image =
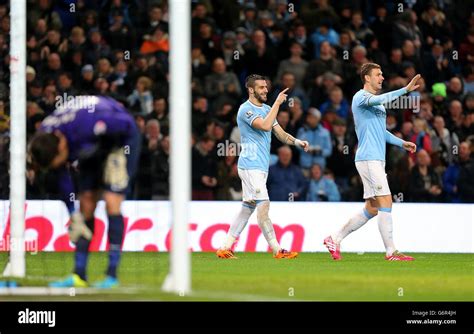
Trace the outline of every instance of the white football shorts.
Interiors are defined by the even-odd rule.
[[[356,161],[355,164],[358,172],[361,178],[363,183],[364,193],[363,198],[366,199],[373,198],[377,196],[391,195],[387,179],[387,175],[385,171],[385,161],[375,160],[368,160],[366,161]]]
[[[242,182],[242,191],[243,201],[269,200],[269,198],[266,183],[267,181],[268,173],[260,170],[250,170],[238,168],[238,174]]]

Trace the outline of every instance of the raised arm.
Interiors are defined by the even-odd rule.
[[[287,95],[285,94],[286,92],[289,88],[287,88],[282,91],[279,94],[272,107],[270,111],[266,116],[267,117],[263,118],[259,117],[254,120],[251,125],[256,129],[266,131],[271,131],[273,126],[275,122],[276,117],[278,113],[280,105],[286,100]]]
[[[378,95],[370,95],[367,99],[367,105],[370,106],[380,105],[388,103],[407,93],[406,87],[403,87],[403,88],[393,91]]]
[[[388,103],[403,95],[416,89],[420,86],[415,83],[420,79],[421,75],[418,74],[413,78],[407,86],[400,89],[383,94],[379,95],[370,95],[367,99],[367,105],[372,106]]]
[[[278,124],[276,124],[273,128],[273,132],[279,141],[280,141],[285,144],[297,146],[302,148],[307,152],[309,148],[309,143],[306,141],[302,141],[293,137],[292,135],[283,130],[283,128]]]

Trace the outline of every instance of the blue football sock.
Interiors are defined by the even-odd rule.
[[[80,237],[76,244],[75,259],[75,267],[74,271],[82,280],[87,280],[86,275],[86,271],[87,263],[89,252],[90,240],[85,239],[84,237]],[[94,229],[94,218],[85,221],[86,224],[93,233]]]
[[[119,264],[120,260],[121,252],[121,247],[123,239],[124,231],[124,224],[122,215],[108,215],[109,225],[108,231],[109,245],[109,263],[106,275],[116,278],[117,276],[117,268]]]

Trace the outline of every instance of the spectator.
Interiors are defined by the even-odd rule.
[[[464,98],[464,90],[463,83],[460,77],[454,76],[449,81],[447,87],[447,96],[449,101],[453,100],[457,100],[462,101]]]
[[[232,154],[233,153],[228,149],[224,158],[219,161],[217,167],[217,180],[218,180],[216,192],[216,200],[237,200],[241,199],[241,192],[242,190],[241,181],[238,175],[237,160],[237,156]]]
[[[452,133],[456,133],[459,138],[461,134],[462,136],[462,130],[461,128],[464,120],[463,109],[462,103],[458,100],[452,100],[449,104],[449,115],[446,121],[446,126],[450,131]]]
[[[389,21],[388,16],[387,8],[381,3],[376,7],[375,18],[370,25],[370,28],[374,33],[377,38],[380,42],[380,48],[385,54],[389,54],[392,43],[391,39],[391,35],[392,27]]]
[[[128,96],[127,100],[131,109],[136,112],[139,112],[147,115],[151,113],[153,109],[153,97],[151,91],[152,82],[150,78],[146,77],[140,77],[137,82],[136,87],[133,92],[133,93]]]
[[[257,27],[257,12],[256,7],[254,3],[246,3],[243,12],[244,17],[239,24],[239,26],[247,30],[247,31],[252,33]]]
[[[113,72],[110,77],[111,87],[111,91],[120,96],[126,98],[128,92],[130,91],[131,87],[130,77],[128,71],[128,63],[123,60],[119,60],[116,64]]]
[[[371,34],[370,34],[366,36],[365,41],[365,45],[367,45],[368,58],[372,60],[374,62],[378,64],[383,68],[385,68],[388,66],[388,62],[386,54],[379,48],[379,40],[375,35]],[[410,80],[412,77],[414,76],[410,76]]]
[[[457,186],[460,202],[465,203],[474,203],[474,145],[472,141],[469,144],[469,148],[470,153],[469,160],[464,163],[460,168]]]
[[[391,49],[389,61],[388,66],[386,72],[387,70],[388,75],[399,76],[403,75],[403,69],[402,65],[403,61],[403,54],[401,49],[399,48],[394,48],[392,49]]]
[[[136,177],[136,198],[143,200],[150,200],[153,192],[153,184],[151,180],[155,171],[153,169],[153,156],[158,150],[160,146],[160,142],[162,139],[162,135],[160,129],[160,124],[156,119],[152,119],[146,122],[145,130],[145,134],[142,141],[139,164],[140,167]]]
[[[437,38],[444,37],[448,35],[448,29],[446,25],[446,17],[444,13],[439,9],[434,1],[432,2],[428,2],[425,9],[421,15],[421,21],[419,25],[424,39],[424,42],[428,45],[432,45]]]
[[[111,51],[105,40],[103,39],[101,31],[97,28],[92,28],[89,32],[89,37],[85,47],[84,46],[85,60],[88,63],[95,64],[99,59],[103,58],[107,58],[111,56]]]
[[[282,74],[280,80],[280,84],[278,84],[272,95],[272,99],[270,100],[275,100],[280,92],[288,87],[287,96],[287,101],[281,104],[280,108],[284,109],[288,109],[290,104],[294,103],[294,99],[297,98],[302,102],[303,109],[307,109],[309,106],[309,101],[304,91],[296,86],[296,82],[295,77],[291,72],[286,72]]]
[[[393,168],[387,172],[387,178],[391,189],[392,195],[394,202],[408,202],[411,200],[409,190],[410,190],[411,168],[413,168],[414,164],[407,154],[403,154],[395,163]],[[395,146],[390,145],[391,148]]]
[[[458,183],[459,179],[460,171],[470,160],[470,146],[469,142],[462,142],[459,146],[459,153],[456,160],[455,158],[446,170],[443,175],[443,189],[447,196],[447,201],[453,203],[460,203],[460,198],[458,190]]]
[[[315,202],[318,201],[325,201],[336,202],[340,201],[341,197],[336,183],[332,180],[324,176],[322,172],[321,166],[317,164],[313,164],[311,168],[311,178],[309,182],[308,191],[307,195],[306,200]]]
[[[280,78],[282,77],[284,73],[290,73],[294,75],[295,81],[295,87],[300,90],[303,88],[303,80],[309,63],[302,58],[303,50],[303,46],[295,40],[290,44],[290,51],[291,55],[290,58],[281,61],[278,68],[277,77]]]
[[[308,89],[314,89],[322,85],[323,77],[324,73],[330,72],[334,74],[336,83],[342,83],[342,75],[343,70],[341,61],[335,58],[333,54],[333,49],[328,41],[323,41],[320,45],[320,57],[311,61],[309,64],[304,81],[305,87]]]
[[[392,31],[392,39],[394,47],[402,47],[403,41],[408,40],[412,41],[417,49],[419,49],[421,45],[422,41],[422,34],[418,26],[416,25],[417,17],[416,13],[412,9],[407,9],[402,12],[398,14],[398,16],[395,20]]]
[[[163,136],[159,144],[159,149],[154,151],[152,157],[152,169],[151,179],[152,189],[152,193],[151,200],[169,200],[169,165],[170,143],[169,136]]]
[[[240,84],[234,72],[227,72],[225,63],[222,58],[217,58],[213,61],[212,68],[212,74],[208,75],[205,80],[205,89],[207,96],[211,101],[212,106],[217,109],[217,107],[225,103],[229,103],[235,105],[242,92]]]
[[[335,181],[343,192],[349,188],[349,177],[353,174],[355,174],[354,167],[354,149],[355,143],[347,131],[346,121],[344,119],[338,118],[333,123],[333,131],[331,134],[331,139],[332,153],[327,160],[327,167],[335,174]]]
[[[198,30],[192,30],[198,32],[199,36],[193,37],[193,42],[198,43],[201,47],[202,52],[207,59],[212,62],[216,58],[220,55],[220,48],[221,42],[220,38],[214,31],[213,25],[209,18],[205,18],[200,24]]]
[[[290,114],[290,121],[288,125],[288,130],[287,132],[293,135],[295,135],[298,129],[302,127],[304,124],[304,114],[301,100],[299,98],[295,97],[293,99],[293,103],[288,106],[288,107]]]
[[[57,83],[58,91],[59,95],[74,96],[78,94],[78,92],[73,86],[73,79],[71,73],[67,72],[63,72],[59,74]]]
[[[354,11],[352,15],[351,23],[350,27],[351,29],[355,34],[356,39],[360,41],[365,41],[366,37],[371,34],[373,34],[373,32],[363,20],[362,12],[358,11]]]
[[[297,138],[308,141],[310,146],[308,152],[300,151],[300,166],[306,174],[309,174],[309,170],[314,163],[319,164],[324,169],[326,165],[326,158],[330,156],[332,152],[332,146],[329,131],[324,128],[320,125],[321,113],[317,108],[309,108],[306,120],[306,125],[299,129],[297,133]]]
[[[33,67],[29,66],[27,66],[26,69],[26,78],[27,84],[29,84],[35,80],[36,75],[36,71]]]
[[[208,111],[208,101],[206,97],[202,96],[196,96],[193,98],[192,113],[192,127],[193,133],[195,133],[199,136],[203,134],[205,130],[207,124],[211,117]]]
[[[462,140],[468,140],[474,133],[474,110],[469,110],[464,117],[463,122],[461,128],[459,132],[459,139]]]
[[[330,24],[326,21],[322,21],[317,30],[312,34],[310,38],[314,46],[314,58],[318,58],[320,53],[320,44],[324,41],[328,41],[332,45],[337,45],[339,42],[339,34],[335,30],[331,28]]]
[[[41,101],[43,92],[43,88],[41,84],[38,80],[34,80],[29,84],[28,85],[27,101],[37,102],[38,103]]]
[[[321,105],[320,110],[323,115],[330,110],[334,111],[340,117],[344,119],[348,118],[349,112],[349,105],[346,99],[344,98],[342,89],[338,86],[334,86],[329,92],[329,99]]]
[[[442,189],[441,182],[439,177],[431,166],[431,159],[427,151],[422,149],[416,153],[416,159],[417,161],[411,172],[410,179],[410,184],[409,188],[410,198],[412,202],[441,202]]]
[[[278,60],[274,51],[270,44],[268,45],[265,34],[262,30],[255,30],[253,33],[251,38],[252,42],[249,47],[246,51],[246,55],[245,60],[248,73],[258,73],[271,79],[275,77],[278,66]]]
[[[192,200],[215,200],[214,191],[217,185],[217,164],[214,156],[210,155],[214,151],[215,142],[209,135],[203,135],[200,139],[193,147],[192,152]]]
[[[242,60],[245,55],[245,51],[241,45],[237,41],[237,37],[236,33],[232,31],[229,31],[223,34],[221,50],[221,58],[223,58],[228,69],[238,74],[243,70],[242,65]]]
[[[460,44],[459,57],[462,62],[466,64],[474,64],[474,27],[471,27],[469,30],[467,35],[464,41]]]
[[[437,154],[438,158],[443,166],[447,167],[449,165],[453,162],[453,151],[457,148],[459,144],[459,140],[456,134],[450,132],[445,126],[444,118],[438,115],[434,117],[433,125],[434,133],[432,139],[433,152]]]
[[[158,120],[160,124],[161,131],[164,135],[169,133],[169,120],[167,110],[167,103],[165,98],[160,97],[153,100],[153,109],[151,113],[146,116],[146,120],[154,119]]]
[[[38,77],[41,77],[44,83],[48,84],[53,83],[55,83],[59,75],[62,71],[62,67],[61,58],[59,54],[57,53],[51,53],[47,58],[47,64],[45,68],[40,71],[40,76]]]
[[[159,26],[155,27],[152,35],[147,37],[141,46],[140,52],[145,55],[150,53],[163,52],[169,52],[169,45],[168,36],[165,30],[162,26],[158,25]]]
[[[444,54],[444,51],[440,41],[439,40],[435,40],[431,48],[431,53],[426,56],[423,62],[424,68],[423,75],[428,85],[430,86],[437,82],[442,82],[446,81],[453,75],[454,71],[452,62],[450,56]]]
[[[200,79],[198,80],[203,80],[205,76],[209,73],[210,69],[209,63],[208,62],[200,47],[198,45],[194,45],[192,48],[191,52],[192,72],[193,77]]]
[[[446,111],[448,109],[447,100],[447,86],[443,83],[437,83],[432,86],[432,93],[431,95],[433,99],[433,114],[436,115],[441,115],[446,119],[447,114]]]
[[[299,167],[292,163],[292,152],[288,145],[278,148],[278,162],[270,167],[268,176],[267,185],[269,192],[270,201],[295,201],[304,200],[307,183]]]
[[[160,25],[161,25],[165,28],[165,32],[168,27],[168,23],[163,19],[163,11],[161,7],[157,5],[153,5],[149,8],[148,13],[148,20],[147,20],[142,24],[141,31],[142,31],[141,35],[151,35],[156,27]]]
[[[77,84],[79,90],[81,94],[92,94],[94,90],[94,70],[92,65],[88,64],[82,68],[81,73],[81,78]]]
[[[286,132],[291,134],[293,132],[289,132],[289,128],[290,116],[289,112],[286,110],[282,110],[278,113],[277,117],[277,121],[278,123],[282,128]],[[271,145],[271,149],[270,150],[271,154],[277,154],[278,149],[284,145],[281,141],[277,139],[274,133],[272,133]]]
[[[120,10],[109,11],[110,15],[110,22],[108,30],[106,33],[108,43],[112,49],[121,49],[119,50],[135,49],[135,38],[134,31],[133,27],[129,23],[130,19],[127,19],[127,14]]]
[[[428,130],[427,122],[423,119],[417,117],[413,122],[413,133],[411,136],[410,141],[416,144],[417,148],[417,151],[424,150],[430,155],[432,151],[432,144],[430,134]],[[415,160],[415,154],[411,152],[412,159]]]

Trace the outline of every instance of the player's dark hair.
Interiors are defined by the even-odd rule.
[[[33,163],[38,165],[42,168],[50,167],[51,163],[58,153],[58,149],[59,139],[56,135],[49,133],[38,132],[40,133],[35,134],[31,140],[29,146],[29,153],[32,159]]]
[[[381,66],[375,63],[366,63],[361,66],[360,76],[363,84],[365,84],[365,75],[369,75],[369,77],[372,70],[373,69],[381,69]]]
[[[254,88],[255,86],[255,82],[258,80],[265,80],[267,79],[263,76],[256,74],[251,74],[246,78],[245,82],[245,86],[247,89],[250,88]]]

